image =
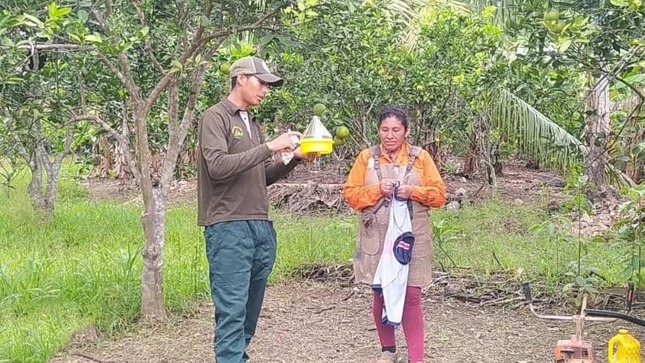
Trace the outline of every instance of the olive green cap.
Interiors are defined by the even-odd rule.
[[[231,66],[229,70],[229,74],[231,77],[235,77],[241,74],[252,75],[271,86],[280,87],[283,83],[283,79],[271,73],[266,63],[263,59],[253,56],[247,56],[235,61]]]

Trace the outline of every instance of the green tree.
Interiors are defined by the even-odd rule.
[[[535,71],[554,69],[555,79],[545,90],[556,91],[566,88],[580,89],[581,76],[587,79],[588,96],[583,97],[590,102],[580,113],[581,102],[571,103],[562,101],[557,92],[542,93],[542,100],[529,96],[542,86],[539,82],[527,82],[527,77],[507,78],[506,82],[500,82],[501,89],[489,91],[486,108],[503,112],[488,113],[496,124],[514,132],[514,136],[523,139],[522,145],[533,145],[529,154],[544,164],[560,166],[570,164],[561,159],[563,155],[568,157],[579,155],[583,157],[587,166],[586,171],[592,181],[604,189],[606,175],[610,177],[612,182],[630,182],[607,161],[608,120],[610,115],[607,98],[610,81],[625,83],[621,73],[643,59],[642,43],[644,38],[642,27],[643,8],[639,1],[613,1],[609,3],[592,1],[580,3],[558,2],[558,19],[546,20],[544,14],[550,10],[549,4],[540,2],[506,1],[500,4],[487,2],[471,2],[464,8],[460,2],[408,1],[403,0],[395,2],[398,8],[414,9],[419,16],[408,18],[408,39],[417,40],[418,26],[433,8],[450,6],[472,13],[482,11],[489,5],[497,6],[495,16],[498,26],[504,31],[505,41],[500,44],[501,56],[512,65],[520,57],[526,63],[541,64]],[[577,104],[575,108],[564,111],[577,118],[583,118],[585,135],[583,143],[575,142],[576,136],[561,137],[567,131],[543,113],[537,111],[536,107],[547,110],[555,104]],[[578,74],[566,78],[564,67],[574,68]],[[518,102],[506,103],[508,92]],[[528,99],[529,103],[517,97],[515,91]],[[570,131],[574,132],[578,126],[568,127],[569,121],[564,121]],[[551,79],[551,73],[546,78],[543,73],[540,80]],[[630,88],[642,98],[633,85],[629,84]],[[563,148],[577,152],[557,152]],[[564,147],[561,141],[572,141]],[[521,123],[515,122],[518,118],[526,121]],[[520,75],[526,75],[526,67]]]
[[[0,15],[0,42],[5,50],[0,57],[0,112],[4,121],[0,124],[0,132],[3,155],[15,170],[19,165],[19,159],[30,168],[30,180],[28,186],[28,193],[35,209],[49,219],[53,216],[60,169],[64,158],[72,152],[74,137],[85,131],[85,121],[91,116],[84,113],[83,104],[70,101],[84,98],[83,91],[78,82],[79,67],[63,54],[49,53],[37,50],[32,42],[25,40],[13,41],[21,38],[20,33],[28,33],[31,25],[36,24],[37,20],[25,15],[13,16],[4,10]],[[58,19],[67,13],[63,11],[51,13],[51,19]]]
[[[163,301],[163,253],[167,199],[180,151],[190,126],[195,120],[195,110],[212,60],[224,42],[232,35],[262,29],[274,30],[280,25],[278,18],[284,3],[277,1],[252,2],[224,1],[219,2],[201,1],[194,2],[182,1],[172,3],[107,0],[97,5],[83,0],[70,7],[61,7],[52,2],[46,11],[41,11],[36,3],[18,3],[8,10],[13,14],[23,14],[30,20],[22,24],[33,30],[32,48],[39,50],[53,49],[70,52],[91,65],[98,76],[106,77],[100,81],[119,85],[116,94],[106,95],[109,102],[121,103],[123,116],[119,119],[105,113],[105,108],[98,102],[87,105],[92,119],[122,145],[129,167],[141,190],[144,207],[142,217],[144,236],[142,283],[142,314],[145,319],[163,320],[166,316]],[[162,162],[158,172],[153,171],[151,156],[150,124],[159,114],[158,109],[164,109],[167,134]],[[7,47],[24,49],[30,46],[15,44]]]

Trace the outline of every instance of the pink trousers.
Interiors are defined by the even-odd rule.
[[[407,344],[408,358],[410,362],[423,362],[424,356],[424,322],[423,311],[421,303],[421,288],[417,287],[407,286],[404,308],[402,318],[402,326]],[[375,324],[377,328],[379,339],[382,347],[391,347],[396,346],[395,329],[393,326],[383,326],[381,322],[382,318],[382,312],[384,301],[381,292],[374,292],[373,299],[373,316]]]

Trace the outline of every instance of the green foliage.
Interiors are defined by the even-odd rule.
[[[10,184],[15,172],[23,167],[29,167],[33,184],[29,186],[32,203],[37,209],[50,213],[56,203],[53,193],[57,185],[58,169],[64,157],[70,152],[81,151],[81,146],[97,130],[86,121],[78,120],[76,116],[83,113],[86,99],[81,82],[81,71],[75,58],[64,52],[52,52],[41,49],[36,43],[52,38],[52,32],[59,30],[63,21],[72,9],[68,7],[60,7],[52,3],[35,15],[12,15],[6,10],[0,14],[0,64],[0,79],[5,80],[0,87],[0,113],[2,117],[0,124],[0,156],[10,165],[13,172],[4,172],[5,184]],[[37,16],[47,17],[45,21],[38,20]]]
[[[141,262],[139,237],[140,229],[139,221],[141,210],[136,205],[87,200],[86,192],[68,177],[75,173],[71,172],[61,182],[59,193],[60,204],[52,221],[44,222],[37,219],[25,205],[26,195],[18,189],[8,197],[0,195],[0,293],[0,319],[4,322],[0,334],[0,356],[14,362],[43,362],[62,346],[71,334],[89,324],[95,324],[101,332],[110,336],[117,336],[128,330],[139,318]],[[545,276],[551,287],[562,282],[563,266],[553,262],[557,250],[562,256],[575,255],[574,243],[562,243],[558,246],[555,239],[525,232],[548,217],[538,206],[530,204],[514,205],[493,200],[482,204],[465,206],[459,213],[433,209],[431,218],[435,237],[435,265],[449,271],[466,267],[475,274],[483,274],[501,269],[522,270],[531,276]],[[302,264],[329,263],[348,263],[353,252],[356,235],[356,217],[334,215],[310,216],[294,215],[275,210],[271,211],[278,234],[278,255],[271,282],[278,283]],[[208,269],[203,248],[203,230],[195,225],[193,205],[174,205],[168,212],[164,291],[166,307],[173,314],[186,313],[196,301],[208,299]],[[599,283],[615,284],[622,281],[620,260],[624,257],[624,249],[617,245],[607,246],[605,242],[591,240],[586,242],[586,258],[598,266],[597,272],[608,279]],[[580,273],[589,283],[595,275],[586,269]]]
[[[438,220],[431,220],[432,224],[433,246],[438,248],[443,254],[451,263],[452,267],[457,267],[457,265],[452,259],[450,255],[445,251],[444,245],[458,241],[460,237],[461,230],[457,227],[448,223],[443,219]]]
[[[490,60],[500,39],[500,32],[484,17],[469,16],[447,9],[436,9],[421,20],[416,46],[412,50],[403,46],[401,34],[406,25],[404,19],[391,10],[386,2],[374,2],[326,0],[311,6],[302,5],[302,9],[290,9],[285,20],[289,32],[298,41],[292,46],[280,46],[281,71],[287,86],[275,91],[258,112],[266,120],[274,120],[263,115],[277,113],[279,121],[295,124],[303,128],[311,117],[311,106],[322,101],[328,108],[327,128],[331,129],[343,124],[351,129],[351,140],[348,146],[355,150],[376,142],[376,115],[385,104],[400,104],[411,112],[413,143],[429,143],[440,135],[448,142],[455,137],[455,130],[464,129],[473,116],[477,98],[482,90],[495,82],[497,68],[491,65]],[[302,15],[312,9],[316,14]]]
[[[313,104],[320,103],[327,105],[326,127],[331,130],[343,123],[349,127],[353,138],[360,143],[366,143],[376,135],[373,116],[386,101],[385,97],[392,93],[392,85],[381,72],[390,55],[397,51],[393,35],[397,28],[388,22],[380,7],[353,0],[345,2],[334,0],[328,0],[311,7],[318,15],[307,15],[307,21],[301,24],[298,20],[310,7],[299,10],[293,9],[286,14],[285,21],[288,31],[298,42],[289,47],[283,46],[280,55],[282,65],[281,70],[287,85],[294,85],[276,90],[269,101],[260,109],[276,113],[281,121],[293,124],[303,129],[311,118]]]
[[[643,262],[642,249],[645,242],[645,183],[631,188],[626,189],[624,193],[629,199],[620,206],[619,212],[620,218],[615,225],[621,242],[627,249],[624,262],[625,267],[624,274],[625,278],[636,281],[640,287],[644,285],[644,278],[642,274],[642,264]]]
[[[539,236],[546,239],[548,243],[554,245],[554,264],[556,268],[562,268],[562,251],[566,248],[565,244],[570,242],[571,238],[570,237],[571,222],[566,218],[561,217],[559,218],[555,218],[541,222],[530,227],[530,231],[535,235]]]
[[[12,362],[45,362],[53,353],[62,348],[71,334],[94,323],[101,333],[111,336],[122,334],[139,319],[140,305],[141,253],[140,234],[140,208],[134,205],[121,205],[110,202],[89,202],[81,187],[73,182],[63,179],[59,193],[60,205],[52,221],[44,222],[37,219],[25,205],[26,195],[22,192],[11,193],[10,198],[0,195],[0,280],[0,320],[4,323],[0,335],[0,361],[7,359]],[[189,311],[196,301],[209,298],[208,269],[204,251],[203,230],[195,224],[193,206],[177,205],[168,211],[164,286],[165,304],[170,313],[180,314]],[[352,219],[326,216],[305,218],[276,212],[275,220],[279,241],[278,257],[271,281],[276,282],[287,276],[294,268],[306,263],[344,263],[350,258],[355,238],[355,226]]]
[[[345,263],[351,259],[356,238],[356,231],[355,218],[351,216],[334,215],[312,216],[295,216],[291,214],[275,210],[272,214],[278,237],[278,252],[276,260],[276,265],[270,278],[270,282],[277,283],[291,273],[295,269],[303,265],[315,263],[324,263],[328,264]]]
[[[501,30],[496,27],[488,17],[475,15],[467,16],[448,9],[436,9],[427,14],[420,27],[415,48],[405,54],[405,62],[398,71],[404,78],[401,103],[409,105],[413,112],[413,131],[416,135],[416,143],[425,144],[436,139],[440,133],[443,140],[461,140],[459,131],[464,131],[476,117],[481,106],[482,92],[498,82],[501,75],[497,67],[495,58],[501,39]],[[461,150],[457,147],[456,154],[463,150],[464,143],[460,142]]]
[[[504,33],[499,52],[495,54],[496,64],[504,74],[498,85],[539,112],[547,120],[561,128],[570,135],[583,135],[585,122],[594,119],[592,110],[585,111],[588,99],[588,90],[607,76],[615,87],[620,84],[628,89],[627,93],[637,98],[637,91],[632,92],[634,86],[638,84],[638,77],[632,78],[639,71],[644,49],[641,45],[645,35],[641,24],[645,15],[645,8],[636,2],[628,6],[616,2],[599,6],[594,2],[566,2],[556,3],[516,1],[510,0],[495,4],[497,8],[495,20]],[[632,152],[636,144],[633,140],[642,140],[642,128],[634,127],[640,117],[636,117],[614,124],[611,130],[620,130],[603,136],[615,141],[610,143],[613,165],[605,166],[606,176],[612,184],[622,186],[630,182],[616,171],[623,170],[634,178],[644,174],[632,172],[639,163]],[[551,135],[548,140],[537,138],[529,141],[546,147],[552,140],[557,143],[556,148],[563,148]],[[643,100],[640,94],[634,103],[627,107],[628,112],[639,109]],[[472,7],[480,10],[491,2],[471,2]],[[497,106],[497,100],[493,97],[484,102]],[[581,142],[587,147],[592,146],[589,138]],[[514,123],[513,119],[503,119],[502,124]],[[618,150],[623,144],[629,151],[625,153]],[[542,152],[551,152],[550,148],[541,147]],[[526,136],[525,130],[520,130],[520,136]],[[573,144],[569,144],[568,148],[578,148]],[[576,155],[568,154],[575,159]]]
[[[564,289],[567,291],[575,286],[582,292],[594,293],[599,283],[598,276],[600,277],[598,268],[586,264],[588,260],[587,256],[589,247],[586,240],[582,236],[581,224],[583,215],[589,215],[592,211],[593,206],[591,202],[587,197],[594,186],[590,184],[586,175],[582,175],[574,170],[568,178],[565,187],[565,191],[569,194],[570,198],[565,204],[565,211],[573,213],[577,223],[577,228],[578,232],[575,240],[577,245],[577,259],[568,263],[569,269],[565,274],[575,280],[567,284]]]

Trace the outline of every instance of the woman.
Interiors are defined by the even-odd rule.
[[[439,207],[444,204],[446,188],[434,163],[428,152],[405,141],[410,132],[408,116],[405,111],[397,107],[388,106],[381,111],[378,118],[380,145],[364,150],[360,153],[352,168],[342,193],[352,208],[360,211],[359,232],[354,259],[354,273],[356,281],[371,285],[375,284],[375,276],[383,252],[389,221],[389,207],[393,198],[407,201],[414,242],[411,248],[411,259],[407,276],[407,283],[400,292],[403,303],[401,322],[408,347],[408,361],[413,363],[424,362],[424,320],[421,302],[421,288],[430,284],[432,279],[432,243],[428,217],[429,207]],[[373,316],[382,349],[379,362],[397,362],[395,332],[395,326],[384,320],[384,300],[382,291],[375,289],[373,296]]]

